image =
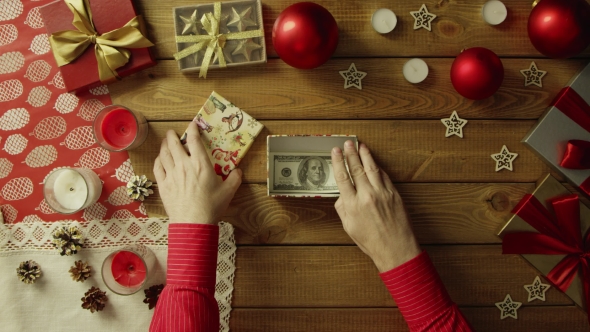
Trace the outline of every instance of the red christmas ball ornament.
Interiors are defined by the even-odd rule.
[[[503,82],[504,74],[504,68],[502,63],[498,56],[493,52],[485,48],[477,47],[464,50],[454,61],[451,68],[451,81],[457,92],[466,98],[476,100],[484,99],[493,95],[499,88]]]
[[[337,24],[334,18],[327,9],[317,4],[310,2],[300,2],[287,7],[277,18],[273,27],[272,35],[273,45],[277,53],[281,59],[291,66],[300,69],[310,69],[318,67],[327,61],[333,55],[338,43],[338,29]]]
[[[540,0],[534,7],[530,15],[528,23],[528,31],[529,37],[534,47],[541,53],[546,56],[553,58],[568,58],[576,55],[580,53],[590,45],[590,5],[584,0]]]

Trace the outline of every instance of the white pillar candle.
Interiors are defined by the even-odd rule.
[[[57,202],[67,209],[77,210],[83,207],[88,197],[88,187],[84,178],[77,172],[70,169],[63,170],[56,178],[54,185],[54,195]]]
[[[394,12],[390,10],[385,8],[381,8],[374,12],[371,19],[371,23],[373,27],[377,32],[381,34],[385,34],[390,32],[396,27],[397,23],[397,18]]]
[[[497,25],[505,21],[507,14],[507,10],[504,4],[501,1],[493,0],[485,3],[482,9],[482,15],[486,23],[493,25]]]
[[[429,71],[428,66],[422,59],[415,58],[406,62],[403,68],[403,74],[407,81],[414,84],[419,83],[425,80],[428,75]]]

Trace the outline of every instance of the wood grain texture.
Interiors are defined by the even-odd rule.
[[[212,91],[217,92],[259,120],[274,119],[438,119],[449,116],[454,109],[464,119],[538,119],[557,94],[578,71],[586,64],[588,60],[535,60],[540,69],[549,71],[543,79],[543,88],[532,86],[525,87],[520,70],[529,67],[532,59],[504,59],[505,77],[502,87],[494,96],[480,101],[466,100],[455,91],[450,81],[450,70],[453,60],[436,58],[426,60],[430,69],[428,80],[420,84],[410,84],[403,77],[402,68],[407,59],[381,59],[356,58],[352,59],[334,59],[319,68],[309,71],[295,70],[279,60],[270,60],[266,65],[240,67],[230,70],[210,70],[207,80],[199,79],[197,74],[182,74],[174,61],[160,61],[157,66],[140,72],[117,83],[109,86],[114,103],[124,105],[142,112],[150,121],[192,120]],[[353,61],[357,68],[368,73],[362,82],[363,90],[343,88],[344,81],[337,71],[346,70]]]
[[[244,172],[243,183],[267,183],[267,167],[266,136],[272,134],[354,134],[370,148],[376,161],[390,176],[394,182],[534,182],[551,170],[523,145],[519,143],[536,121],[470,121],[464,129],[464,138],[453,137],[444,138],[445,126],[438,120],[423,120],[419,121],[405,120],[373,121],[363,120],[349,121],[326,120],[322,121],[263,121],[265,127],[240,165]],[[180,135],[187,129],[188,122],[152,122],[149,127],[150,133],[146,142],[139,148],[129,153],[135,170],[138,174],[147,174],[151,179],[155,179],[152,173],[153,163],[159,152],[160,144],[168,129],[173,129]],[[495,173],[495,162],[489,155],[500,152],[502,145],[507,145],[510,151],[520,154],[514,162],[514,171],[503,170]]]
[[[347,309],[253,309],[238,308],[231,311],[230,329],[242,332],[278,331],[285,332],[313,331],[332,332],[376,332],[409,331],[399,310],[392,308],[383,308],[367,309],[363,308]],[[499,319],[500,311],[496,308],[476,308],[462,307],[461,310],[476,331],[483,332],[559,331],[580,332],[588,332],[588,323],[582,311],[574,307],[521,307],[518,311],[518,320],[508,318],[504,320]]]
[[[505,1],[509,14],[507,20],[499,26],[490,26],[485,23],[481,15],[482,3],[468,0],[433,0],[423,1],[431,12],[439,16],[433,21],[432,32],[423,29],[413,30],[414,20],[409,12],[419,10],[421,3],[410,0],[401,0],[394,3],[383,0],[375,0],[368,2],[364,0],[318,0],[317,2],[329,10],[336,20],[339,30],[339,44],[334,57],[402,57],[415,56],[430,57],[455,56],[464,48],[482,46],[489,48],[502,56],[541,56],[531,44],[527,34],[527,23],[531,8],[532,0],[509,0]],[[171,58],[176,49],[174,38],[174,23],[172,13],[172,7],[192,5],[196,2],[190,0],[164,1],[141,0],[136,2],[138,9],[145,17],[151,39],[156,45],[156,56],[161,59]],[[272,45],[272,28],[277,17],[285,8],[298,1],[288,0],[264,0],[263,10],[265,37],[269,56],[274,58],[276,54]],[[391,8],[397,14],[398,24],[392,33],[384,35],[376,34],[371,25],[371,16],[377,8]],[[210,1],[199,1],[206,4]],[[583,54],[590,54],[588,50]]]
[[[304,246],[300,247],[254,246],[238,247],[236,255],[236,269],[232,307],[237,308],[246,307],[267,308],[290,307],[393,307],[394,302],[378,275],[378,271],[371,260],[357,246]],[[545,302],[540,301],[526,302],[527,293],[523,285],[530,284],[539,273],[518,255],[502,255],[500,245],[476,246],[423,246],[432,259],[451,297],[460,306],[493,306],[495,302],[502,301],[507,293],[516,301],[523,302],[523,306],[562,305],[573,303],[568,297],[554,288],[548,290]]]
[[[502,242],[495,234],[511,216],[511,210],[520,200],[525,193],[533,192],[534,184],[398,184],[397,188],[410,215],[416,236],[421,244],[496,244]],[[266,185],[251,184],[241,186],[221,219],[235,226],[235,238],[237,244],[274,245],[350,245],[354,243],[344,231],[340,219],[334,209],[335,199],[276,199],[266,196]],[[165,211],[157,189],[155,195],[148,198],[145,203],[150,216],[165,216]]]

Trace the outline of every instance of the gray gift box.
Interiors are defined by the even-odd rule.
[[[528,134],[523,138],[522,143],[528,147],[555,170],[567,178],[572,184],[581,188],[586,194],[590,195],[590,170],[567,169],[560,166],[561,161],[566,150],[568,141],[573,140],[581,140],[590,141],[590,132],[566,114],[572,112],[572,104],[565,99],[571,99],[568,94],[577,94],[580,101],[586,103],[585,108],[590,110],[590,74],[590,63],[568,83],[567,87],[563,89],[552,104],[545,113],[539,120],[536,126],[532,128]],[[590,112],[579,116],[590,119]],[[578,111],[580,114],[585,112]]]
[[[267,62],[266,47],[265,43],[262,13],[262,8],[260,0],[240,0],[236,1],[221,2],[221,19],[219,33],[224,34],[235,32],[239,32],[235,27],[226,25],[230,22],[234,8],[237,13],[241,13],[250,7],[251,11],[250,18],[256,22],[257,26],[249,26],[243,31],[262,30],[262,36],[251,38],[253,42],[261,46],[261,48],[251,52],[249,61],[241,54],[231,55],[241,41],[242,40],[227,40],[223,51],[226,61],[226,66],[228,68],[237,66],[258,64]],[[182,34],[185,24],[180,17],[190,18],[194,11],[197,10],[197,18],[199,22],[204,14],[214,12],[214,3],[207,3],[173,8],[175,31],[176,36],[184,36],[191,35],[191,33]],[[177,61],[180,71],[185,72],[199,71],[205,54],[205,49]],[[178,53],[196,43],[176,43]],[[214,63],[210,63],[208,69],[215,69],[220,67],[218,61]],[[207,33],[202,27],[198,29],[198,35],[207,35]],[[211,61],[213,62],[213,55]]]

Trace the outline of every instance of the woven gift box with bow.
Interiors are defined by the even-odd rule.
[[[590,64],[571,80],[565,88],[561,90],[547,111],[521,142],[527,146],[554,169],[562,174],[573,184],[590,196]]]
[[[54,56],[62,74],[64,82],[68,91],[81,91],[112,82],[146,68],[155,65],[155,61],[147,47],[154,46],[146,37],[144,23],[141,16],[137,16],[131,0],[60,0],[41,7],[40,11],[46,27]]]
[[[262,9],[260,0],[220,2],[173,8],[175,25],[177,52],[174,56],[178,63],[180,70],[184,72],[199,71],[199,77],[206,77],[208,69],[221,68],[266,63],[267,59],[262,16]]]

